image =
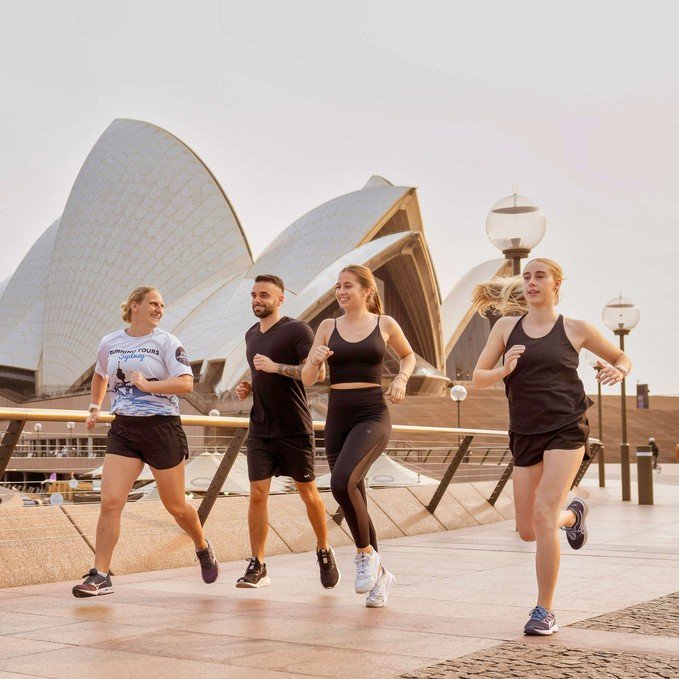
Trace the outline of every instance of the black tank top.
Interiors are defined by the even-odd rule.
[[[378,315],[376,329],[360,342],[349,342],[343,339],[337,329],[337,322],[335,318],[335,327],[328,341],[328,347],[333,353],[327,360],[330,370],[330,385],[357,382],[380,384],[383,371],[383,361],[386,350],[386,344],[380,331]]]
[[[587,397],[577,371],[579,355],[566,335],[563,316],[559,316],[551,331],[539,338],[531,338],[523,330],[522,323],[525,316],[521,317],[512,330],[507,341],[505,352],[517,344],[525,345],[525,351],[519,359],[515,368],[504,380],[509,407],[510,431],[525,434],[536,434],[554,430],[578,420],[593,402]]]

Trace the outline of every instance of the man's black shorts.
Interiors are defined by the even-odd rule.
[[[250,482],[268,479],[274,476],[288,476],[301,483],[309,482],[315,479],[314,466],[315,456],[313,435],[302,435],[293,437],[279,438],[248,438],[247,443],[248,474]]]
[[[167,469],[175,467],[188,457],[188,444],[179,416],[152,415],[148,416],[134,416],[116,415],[108,432],[107,453],[140,459],[154,469]]]
[[[510,432],[509,437],[509,444],[515,467],[526,467],[535,465],[543,460],[544,452],[548,450],[575,450],[581,447],[585,448],[583,459],[590,459],[588,440],[590,429],[587,417],[583,414],[578,420],[553,431],[536,434],[525,434]]]

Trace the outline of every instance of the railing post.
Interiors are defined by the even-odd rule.
[[[605,453],[603,444],[600,444],[598,452],[598,461],[599,483],[599,487],[604,488],[606,484],[605,479]]]
[[[11,456],[19,440],[25,424],[25,420],[10,420],[0,445],[0,480],[5,472]]]
[[[571,486],[571,489],[576,486],[578,486],[588,469],[591,463],[600,451],[601,445],[597,443],[591,444],[590,453],[590,460],[583,460],[580,466],[573,482]]]
[[[339,526],[342,522],[344,518],[344,514],[342,508],[338,506],[336,511],[332,517],[332,520]]]
[[[465,456],[470,446],[473,439],[473,435],[467,435],[463,437],[462,442],[450,463],[436,491],[428,504],[427,509],[430,513],[434,513],[464,456]]]
[[[508,481],[511,476],[513,469],[513,461],[510,461],[507,466],[488,500],[489,504],[493,506],[496,502]]]
[[[214,504],[235,461],[248,430],[247,428],[240,428],[235,431],[231,440],[198,510],[198,514],[201,524],[204,525]]]

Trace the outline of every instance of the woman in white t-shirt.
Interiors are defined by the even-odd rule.
[[[91,430],[97,422],[102,402],[107,391],[111,393],[111,413],[116,415],[109,432],[102,476],[100,513],[96,533],[95,567],[90,570],[83,583],[72,588],[75,597],[87,597],[113,593],[109,570],[112,555],[120,533],[120,516],[130,491],[146,462],[151,467],[162,502],[178,524],[194,541],[203,579],[207,584],[217,580],[219,568],[211,547],[206,540],[195,508],[186,500],[185,489],[184,460],[188,457],[188,446],[179,415],[178,394],[192,392],[193,375],[186,353],[176,337],[158,328],[164,306],[160,293],[152,287],[137,287],[121,306],[123,320],[131,326],[106,335],[101,341],[91,387],[92,401],[86,427]]]

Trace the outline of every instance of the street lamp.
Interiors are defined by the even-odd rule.
[[[461,404],[467,396],[467,390],[464,386],[460,385],[456,385],[451,388],[450,395],[451,399],[456,403],[457,407],[457,429],[461,428]],[[458,447],[461,441],[460,435],[458,435]]]
[[[620,350],[624,352],[624,337],[638,324],[640,317],[639,308],[620,294],[605,305],[602,312],[602,319],[605,325],[619,337]],[[621,458],[622,501],[631,501],[630,465],[629,446],[627,440],[626,398],[625,387],[625,380],[624,375],[621,384],[621,406],[622,428]]]
[[[597,399],[598,421],[598,438],[603,444],[602,407],[602,398],[601,383],[597,380]],[[599,478],[599,487],[605,487],[605,470],[604,447],[599,450],[598,458]],[[594,370],[597,375],[601,369],[598,364],[598,360],[596,356],[589,352],[585,352],[587,361]]]
[[[40,432],[42,429],[42,424],[38,422],[36,422],[33,427],[35,432],[36,432],[36,438],[37,442],[36,444],[37,452],[38,456],[42,456],[40,448]]]
[[[75,426],[75,423],[71,421],[66,422],[66,426],[68,430],[68,436],[66,444],[67,453],[67,455],[69,451],[71,446],[71,439],[73,430]]]
[[[543,212],[530,198],[519,194],[515,186],[513,194],[502,199],[493,206],[486,219],[486,232],[491,241],[513,264],[513,275],[520,275],[521,259],[527,257],[532,249],[540,242],[544,235],[546,228],[546,218]]]

